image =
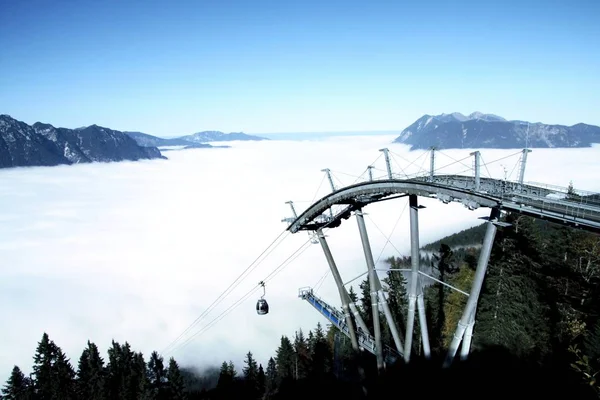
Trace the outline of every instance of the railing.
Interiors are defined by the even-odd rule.
[[[350,330],[345,321],[345,317],[343,313],[331,306],[323,300],[314,295],[312,288],[306,287],[299,289],[299,297],[302,299],[307,301],[343,333],[348,337],[350,337]],[[359,327],[356,332],[358,343],[360,347],[368,351],[372,354],[376,355],[376,347],[374,337],[364,331]],[[398,353],[388,346],[384,345],[383,350],[385,359],[394,360],[398,358]]]

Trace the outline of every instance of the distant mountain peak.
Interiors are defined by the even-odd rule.
[[[460,121],[464,121],[468,119],[468,118],[461,113],[459,112],[452,112],[454,113],[446,114],[444,113],[439,116],[440,117],[451,117],[455,119]]]
[[[269,139],[257,136],[250,135],[240,132],[224,133],[220,131],[203,131],[201,132],[197,132],[191,135],[184,136],[177,138],[179,139],[194,143],[203,143],[221,141],[258,141],[267,140]]]
[[[529,147],[533,148],[570,147],[588,147],[593,143],[600,143],[600,127],[580,123],[569,127],[561,125],[549,125],[541,123],[532,123],[524,121],[509,121],[499,116],[476,111],[466,116],[458,112],[433,116],[426,114],[402,131],[400,135],[394,142],[412,145],[411,149],[427,149],[433,146],[440,148],[520,148]]]

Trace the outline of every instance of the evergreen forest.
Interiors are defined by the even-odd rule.
[[[106,357],[100,354],[96,345],[89,341],[76,362],[72,362],[45,332],[35,350],[29,373],[16,366],[0,392],[2,400],[149,399],[249,399],[334,398],[354,399],[412,395],[475,398],[491,395],[530,399],[536,397],[600,398],[600,285],[600,236],[528,217],[507,213],[501,218],[511,226],[498,229],[477,311],[471,355],[465,362],[457,359],[451,368],[442,369],[441,364],[467,299],[465,294],[434,282],[422,282],[432,357],[427,361],[423,356],[423,346],[417,317],[413,345],[413,359],[407,366],[401,361],[386,364],[385,372],[377,373],[374,356],[365,352],[355,354],[348,339],[333,326],[319,324],[311,330],[299,330],[292,335],[282,334],[276,352],[264,363],[257,361],[249,348],[243,366],[224,360],[221,366],[199,371],[192,366],[179,366],[175,359],[166,360],[155,351],[147,359],[128,344],[113,342]],[[421,264],[444,283],[468,293],[474,274],[485,228],[481,225],[424,246]],[[385,262],[390,268],[383,281],[392,314],[401,332],[405,330],[407,302],[406,278],[402,269],[410,268],[410,257],[392,257]],[[371,332],[374,327],[368,279],[349,290]],[[387,346],[394,347],[392,336],[382,314],[382,338]],[[334,305],[338,299],[328,299]]]

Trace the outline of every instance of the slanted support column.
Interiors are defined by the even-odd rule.
[[[293,203],[293,201],[289,200],[291,201],[287,201],[286,204],[289,204],[291,209],[294,220],[297,219],[297,213],[295,207]]]
[[[367,167],[368,171],[368,173],[369,181],[373,181],[373,173],[372,171],[374,167],[371,165]]]
[[[486,272],[495,236],[497,229],[495,224],[499,216],[499,210],[493,207],[488,221],[481,251],[468,300],[461,317],[448,350],[447,356],[444,363],[444,367],[449,367],[453,361],[459,346],[471,319],[474,315]]]
[[[419,276],[418,280],[419,284],[419,293],[417,297],[417,305],[419,317],[419,321],[423,348],[423,353],[426,359],[430,359],[430,344],[429,340],[427,322],[425,309],[424,298],[423,292],[421,284],[421,279]]]
[[[381,336],[381,330],[379,316],[379,308],[377,291],[378,291],[377,283],[378,279],[375,270],[373,258],[362,211],[358,210],[355,214],[357,219],[359,229],[364,253],[367,265],[370,289],[370,293],[372,308],[374,333],[376,349],[377,368],[380,372],[384,367],[383,352]]]
[[[469,154],[474,156],[474,160],[475,178],[475,191],[479,191],[480,189],[480,154],[479,150]]]
[[[397,350],[400,355],[404,354],[403,344],[398,331],[397,326],[390,309],[386,298],[384,293],[383,288],[377,274],[375,274],[379,300],[381,302],[385,317],[389,327]]]
[[[527,159],[527,156],[532,150],[525,148],[522,152],[521,165],[519,177],[519,184],[522,185],[524,181],[524,177]]]
[[[393,179],[393,178],[390,159],[389,154],[389,149],[386,148],[378,150],[381,151],[385,154],[384,155],[388,175],[388,179]]]
[[[355,321],[357,325],[364,333],[369,334],[370,334],[370,332],[363,319],[358,308],[354,302],[350,300],[349,306],[351,311],[355,318]],[[348,293],[348,297],[349,299],[349,295]]]
[[[324,168],[326,169],[321,170],[321,172],[325,172],[331,187],[332,192],[336,191],[336,188],[332,178],[331,172],[329,168]]]
[[[429,181],[432,182],[433,182],[434,178],[435,168],[435,147],[433,147],[431,148],[430,159],[430,172]]]
[[[349,306],[350,300],[345,288],[337,267],[334,260],[330,249],[321,228],[317,232],[317,236],[327,260],[339,292],[346,323],[349,329],[352,346],[355,351],[359,352],[359,347],[355,329],[353,323]]]
[[[460,359],[464,361],[468,358],[470,351],[471,344],[473,332],[475,319],[475,310],[471,315],[469,322],[465,331],[461,346]]]
[[[415,311],[416,306],[419,280],[419,268],[420,260],[419,241],[418,218],[418,208],[419,210],[418,200],[416,195],[409,195],[410,221],[411,255],[411,277],[408,296],[408,311],[404,347],[405,345],[404,356],[405,362],[409,362],[412,348],[413,333],[414,329]]]

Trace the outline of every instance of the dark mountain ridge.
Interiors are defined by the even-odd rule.
[[[501,149],[518,148],[563,148],[590,147],[592,143],[600,143],[600,127],[581,123],[570,126],[544,124],[539,122],[533,123],[525,121],[515,120],[510,121],[495,115],[475,112],[467,116],[457,112],[449,114],[443,114],[435,116],[425,115],[403,130],[398,138],[393,142],[411,145],[411,150],[435,147],[440,149],[463,148],[497,148]]]
[[[156,147],[141,147],[134,140],[124,133],[95,125],[77,129],[57,128],[49,124],[38,122],[30,126],[7,115],[0,115],[0,168],[28,166],[46,166],[67,165],[81,163],[121,161],[128,160],[134,161],[148,159],[165,158]]]

